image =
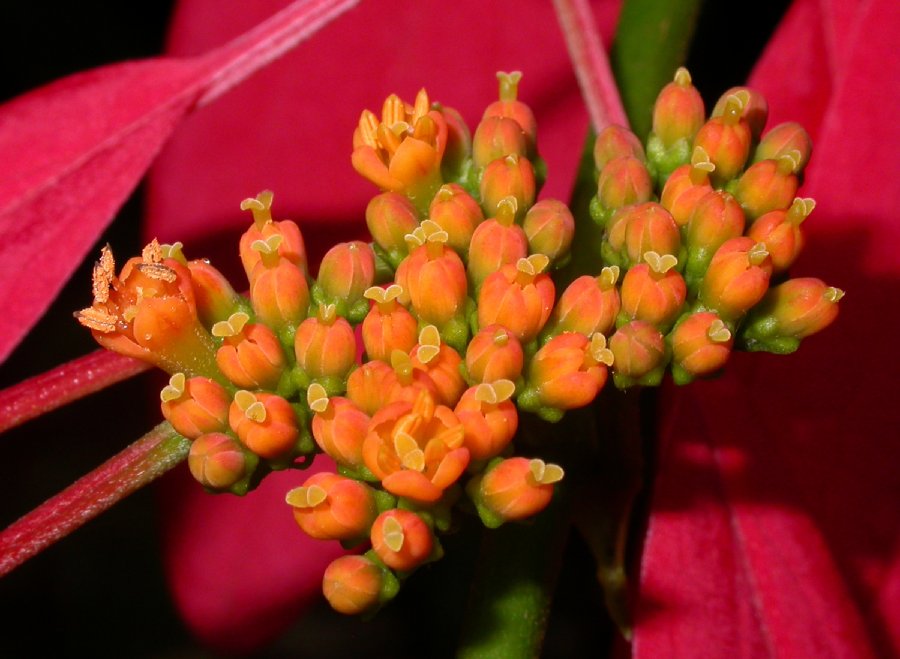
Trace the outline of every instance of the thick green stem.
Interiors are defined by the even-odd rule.
[[[485,531],[473,588],[466,611],[458,656],[467,659],[497,659],[539,657],[569,527],[568,503],[558,497],[550,507],[541,513],[530,525],[508,524],[498,529]]]
[[[644,140],[650,130],[653,104],[660,89],[671,80],[675,69],[684,62],[694,30],[701,0],[626,0],[622,8],[611,55],[612,66],[633,132]]]
[[[25,561],[78,528],[133,492],[152,481],[182,461],[188,454],[191,442],[176,433],[168,422],[164,422],[99,467],[21,518],[0,533],[0,576],[6,574]]]

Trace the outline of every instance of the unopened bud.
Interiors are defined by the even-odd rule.
[[[238,311],[228,319],[215,324],[212,330],[213,335],[223,339],[223,343],[216,353],[216,361],[220,369],[231,382],[240,387],[252,389],[275,389],[286,367],[285,358],[280,344],[273,331],[263,324],[247,324],[248,315]]]
[[[229,424],[244,445],[256,454],[266,459],[276,459],[286,457],[295,446],[299,435],[298,421],[295,411],[287,400],[274,394],[260,393],[254,394],[248,391],[242,390],[237,392],[229,411]]]
[[[496,213],[499,203],[505,198],[511,196],[517,200],[517,210],[516,219],[520,221],[534,202],[536,194],[536,184],[534,170],[532,165],[528,158],[513,154],[503,158],[495,160],[486,166],[482,175],[480,188],[482,205],[486,215],[492,216]]]
[[[336,316],[332,307],[326,305],[320,308],[319,315],[305,319],[297,329],[294,341],[294,350],[298,366],[310,379],[335,378],[343,380],[355,363],[357,347],[354,331],[346,319]]]
[[[695,290],[697,284],[704,275],[711,260],[717,249],[727,240],[741,236],[744,232],[745,218],[741,207],[733,196],[723,191],[717,190],[708,193],[699,201],[690,217],[686,230],[687,260],[685,270],[687,280],[691,290]]]
[[[530,253],[539,253],[547,255],[553,263],[557,263],[568,254],[575,232],[575,222],[570,210],[563,202],[553,199],[546,199],[536,202],[527,213],[523,223],[523,229],[527,238]]]
[[[662,142],[665,148],[669,148],[682,139],[690,141],[704,123],[705,115],[703,100],[696,88],[692,84],[691,77],[686,68],[682,67],[676,71],[673,82],[666,85],[660,92],[654,104],[652,128],[653,132]]]
[[[238,442],[224,433],[215,432],[198,436],[191,445],[188,460],[189,469],[194,478],[205,487],[216,490],[227,490],[243,479],[251,469],[248,459]]]
[[[465,359],[467,375],[473,382],[488,383],[503,379],[514,381],[521,375],[524,361],[524,356],[521,344],[516,336],[502,325],[495,324],[484,327],[474,335],[467,348]]]
[[[447,244],[460,254],[464,256],[468,253],[469,245],[476,227],[485,219],[478,202],[459,184],[444,184],[438,191],[431,203],[429,210],[429,218],[448,234]]]
[[[520,126],[525,136],[529,154],[534,154],[536,147],[536,121],[532,111],[526,104],[518,100],[518,85],[522,76],[521,72],[515,71],[510,73],[498,72],[497,76],[499,83],[499,100],[489,105],[485,110],[483,118],[495,116],[512,118]]]
[[[754,141],[759,139],[768,117],[768,104],[765,98],[759,91],[745,87],[732,87],[719,98],[711,113],[711,117],[722,116],[726,109],[729,95],[735,95],[741,98],[743,105],[741,112],[741,117],[746,120],[751,131]]]
[[[332,562],[326,569],[323,578],[323,594],[335,611],[348,615],[354,615],[362,613],[375,607],[379,602],[384,582],[383,570],[371,560],[363,556],[351,555],[341,557]]]
[[[680,166],[668,177],[660,197],[660,204],[668,210],[679,227],[685,227],[698,202],[709,192],[713,189],[709,181],[709,175],[716,167],[710,162],[706,153],[700,146],[694,149],[691,163]]]
[[[318,273],[317,282],[325,297],[326,302],[338,305],[340,315],[347,315],[355,306],[359,307],[365,291],[373,285],[375,278],[375,256],[368,244],[360,241],[335,244],[323,257]]]
[[[240,303],[240,298],[223,274],[205,259],[197,259],[187,263],[191,276],[199,318],[205,327],[210,328],[217,322],[226,319],[237,310]]]
[[[670,255],[660,256],[652,251],[644,255],[644,262],[633,266],[626,274],[621,285],[622,323],[634,320],[646,321],[664,332],[671,326],[680,314],[686,298],[687,290],[684,278],[674,269],[678,259]]]
[[[362,464],[362,445],[368,428],[369,416],[357,407],[351,400],[341,397],[328,397],[323,387],[317,383],[312,383],[308,389],[307,394],[308,403],[314,414],[311,424],[312,433],[317,445],[339,465],[355,468]]]
[[[613,364],[613,355],[606,345],[606,341],[602,334],[594,334],[590,339],[583,334],[567,332],[553,337],[536,353],[529,366],[527,379],[528,387],[535,391],[540,406],[563,410],[573,409],[587,405],[595,398],[606,382],[608,367]]]
[[[506,327],[524,344],[534,340],[549,318],[555,299],[555,287],[549,275],[542,273],[548,262],[547,256],[537,254],[525,259],[520,259],[516,265],[506,265],[485,280],[478,297],[478,316],[479,328],[498,323]]]
[[[625,268],[640,262],[645,253],[652,251],[661,255],[668,254],[678,257],[681,246],[681,237],[678,227],[670,213],[658,203],[648,202],[640,205],[625,208],[616,213],[610,221],[607,238],[602,249],[606,261]]]
[[[194,439],[203,434],[227,430],[230,399],[223,386],[210,379],[202,377],[186,379],[184,373],[177,373],[171,377],[169,383],[161,392],[162,410],[164,416],[180,434],[190,439]]]
[[[774,273],[784,272],[791,266],[799,255],[804,244],[804,240],[800,225],[812,211],[816,203],[810,198],[796,198],[788,210],[775,210],[760,216],[751,226],[747,235],[756,242],[764,243],[772,261]]]
[[[688,315],[677,324],[670,337],[672,351],[673,375],[677,383],[683,384],[694,378],[714,373],[723,367],[730,355],[733,344],[733,334],[720,318],[713,312],[699,312]]]
[[[370,487],[361,482],[329,472],[321,472],[313,475],[304,482],[303,486],[290,490],[285,497],[286,502],[292,507],[295,521],[306,534],[315,539],[348,541],[359,540],[365,537],[377,515],[374,493]]]
[[[514,223],[518,203],[513,196],[503,200],[498,207],[495,215],[479,225],[473,234],[468,255],[467,275],[476,291],[489,275],[499,270],[502,266],[515,263],[528,255],[528,238],[523,228]]]
[[[410,510],[394,509],[381,513],[372,525],[370,536],[373,550],[389,568],[404,572],[411,571],[429,559],[434,551],[434,539],[430,529],[420,516]]]
[[[778,160],[763,160],[752,165],[746,170],[737,182],[734,193],[748,217],[751,221],[770,211],[788,208],[795,196],[799,185],[798,177],[794,173],[800,158],[795,151],[780,156]]]
[[[554,309],[548,330],[552,335],[564,332],[578,332],[588,336],[596,332],[607,335],[613,327],[621,306],[620,296],[617,286],[620,270],[617,266],[606,266],[597,278],[586,274],[574,280],[562,294]]]
[[[512,154],[523,156],[527,155],[528,150],[526,137],[522,128],[513,118],[494,115],[483,118],[479,123],[476,129],[473,140],[473,160],[476,167],[481,168],[485,167],[495,159],[502,158]]]
[[[748,122],[741,117],[744,105],[739,96],[732,94],[727,97],[722,115],[710,118],[700,129],[694,140],[694,147],[702,147],[715,167],[711,177],[715,185],[720,186],[737,176],[744,166],[749,155],[752,137]]]
[[[643,146],[639,138],[626,128],[615,124],[611,124],[599,132],[593,148],[593,156],[596,169],[601,170],[612,159],[622,157],[631,156],[643,161],[645,157]]]
[[[664,338],[656,327],[644,321],[636,320],[619,327],[610,339],[609,346],[614,356],[613,371],[617,387],[626,387],[638,382],[654,385],[661,378],[667,355]]]
[[[634,157],[627,156],[608,161],[601,171],[598,182],[597,203],[605,214],[599,219],[601,224],[605,224],[610,214],[620,208],[649,201],[653,195],[653,184],[649,173],[641,160]]]
[[[395,350],[410,352],[417,340],[417,322],[410,312],[396,301],[403,291],[396,283],[385,288],[373,287],[367,290],[365,294],[373,303],[362,324],[361,334],[367,358],[371,360],[389,361],[391,353]]]
[[[480,478],[473,479],[467,489],[475,502],[484,523],[490,527],[496,527],[505,522],[530,518],[545,509],[551,501],[555,484],[563,479],[564,473],[559,465],[545,463],[541,460],[515,457],[501,461],[492,467]]]
[[[276,330],[295,327],[307,314],[309,303],[309,289],[303,270],[288,260],[277,256],[274,262],[264,259],[257,264],[250,276],[250,293],[251,303],[258,320]],[[258,243],[254,243],[258,247],[262,247]]]
[[[754,154],[753,161],[758,162],[765,160],[778,160],[781,156],[791,153],[796,154],[796,164],[794,173],[800,174],[808,161],[812,150],[811,140],[805,129],[799,124],[795,122],[787,122],[778,125],[767,131]]]
[[[729,240],[722,244],[713,257],[699,288],[699,299],[705,307],[717,311],[724,320],[733,320],[740,317],[761,300],[767,290],[772,268],[771,260],[763,243],[755,243],[751,238],[741,237]]]
[[[391,265],[395,268],[406,255],[408,250],[404,237],[415,230],[419,224],[419,218],[416,210],[412,203],[404,196],[395,192],[385,192],[372,198],[368,204],[366,211],[366,220],[369,231],[375,242],[386,254]]]
[[[518,415],[516,407],[511,399],[515,391],[515,384],[509,380],[499,380],[489,383],[483,383],[470,388],[463,395],[453,410],[466,430],[464,442],[474,460],[482,460],[491,458],[500,454],[512,440],[518,427]]]

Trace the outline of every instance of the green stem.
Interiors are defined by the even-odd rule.
[[[0,577],[6,574],[25,561],[66,536],[122,499],[155,479],[179,463],[187,456],[190,445],[189,441],[176,433],[168,422],[164,422],[99,467],[39,506],[0,532]]]
[[[650,131],[653,104],[660,89],[671,80],[675,69],[684,62],[694,30],[701,0],[626,0],[623,5],[611,54],[612,66],[633,132],[643,140]]]
[[[463,631],[457,656],[466,659],[497,659],[539,657],[569,526],[568,504],[558,498],[529,525],[508,524],[498,529],[484,532],[474,584],[463,623]]]

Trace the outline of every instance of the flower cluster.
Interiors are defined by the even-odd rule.
[[[683,68],[657,99],[651,136],[645,148],[627,129],[611,125],[599,134],[594,151],[598,184],[590,212],[600,231],[591,272],[580,272],[556,295],[575,235],[577,221],[563,201],[537,198],[543,177],[533,113],[516,95],[520,74],[500,74],[500,99],[488,106],[473,135],[455,110],[433,103],[423,89],[411,105],[391,95],[379,115],[365,110],[353,137],[352,166],[382,189],[365,210],[373,242],[338,243],[325,255],[314,279],[309,272],[302,233],[293,221],[272,219],[272,193],[264,192],[240,204],[254,219],[240,241],[240,255],[249,283],[249,295],[240,295],[207,260],[187,260],[180,245],[151,244],[116,276],[112,253],[105,248],[94,272],[94,305],[76,314],[103,346],[156,364],[172,375],[161,395],[163,414],[179,434],[191,439],[190,472],[209,490],[244,494],[270,470],[307,466],[318,451],[335,460],[337,472],[315,474],[285,496],[298,524],[310,537],[370,548],[365,554],[341,557],[326,570],[323,589],[333,608],[349,614],[372,610],[396,594],[401,578],[442,553],[438,535],[450,528],[454,510],[474,510],[489,528],[533,516],[549,504],[564,469],[518,451],[515,443],[521,410],[557,422],[565,411],[590,404],[611,376],[615,386],[656,385],[668,368],[679,384],[721,369],[734,346],[785,353],[835,318],[840,291],[817,280],[784,278],[803,244],[800,226],[815,204],[794,196],[811,147],[802,127],[785,123],[762,134],[766,115],[765,99],[747,88],[729,90],[706,121],[703,103]]]

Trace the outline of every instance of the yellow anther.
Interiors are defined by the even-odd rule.
[[[92,287],[93,299],[95,303],[106,303],[109,299],[109,293],[111,280],[106,273],[100,262],[96,262],[94,266],[92,274]]]
[[[792,204],[788,211],[788,217],[798,223],[803,221],[812,213],[817,203],[811,198],[800,198],[798,197],[794,199]]]
[[[601,288],[607,290],[614,287],[620,276],[620,270],[619,266],[614,265],[612,266],[607,266],[602,269],[599,278]]]
[[[668,254],[661,255],[654,251],[644,252],[643,259],[654,272],[660,274],[664,274],[676,266],[679,260],[674,255]]]
[[[264,239],[257,239],[251,243],[251,248],[261,254],[268,255],[275,254],[284,240],[283,234],[273,234]]]
[[[262,402],[258,401],[254,394],[245,390],[239,390],[234,397],[234,401],[245,415],[248,418],[259,423],[265,422],[266,417],[266,409]]]
[[[177,279],[177,275],[175,271],[162,263],[142,263],[135,266],[137,270],[149,278],[159,281],[163,281],[167,283],[174,283]]]
[[[317,314],[319,321],[324,324],[329,325],[333,323],[337,316],[336,308],[336,304],[325,304],[319,306]]]
[[[383,536],[385,544],[393,551],[397,552],[401,551],[405,540],[403,528],[400,522],[394,517],[388,517],[383,524]]]
[[[244,312],[238,312],[234,313],[226,320],[216,322],[211,328],[211,332],[213,336],[221,338],[235,336],[242,331],[249,320],[249,315]]]
[[[155,238],[143,248],[141,257],[143,262],[147,264],[155,264],[160,263],[163,259],[161,248],[156,238]]]
[[[845,292],[841,289],[834,287],[828,287],[823,294],[823,297],[827,300],[832,303],[836,303],[845,296]]]
[[[114,277],[115,273],[115,262],[113,254],[109,244],[105,244],[101,250],[100,258],[98,262],[104,274],[111,282]]]
[[[243,200],[240,205],[241,210],[250,210],[253,216],[255,225],[259,228],[272,220],[271,212],[271,208],[274,198],[274,193],[269,190],[264,190],[258,194],[255,198],[248,198]]]
[[[105,333],[109,333],[116,330],[117,318],[106,311],[91,307],[89,307],[74,314],[79,323],[88,328]]]
[[[292,489],[285,495],[285,501],[293,507],[302,508],[314,508],[327,500],[327,494],[323,487],[316,485],[307,486],[303,486]]]
[[[546,268],[550,261],[547,255],[538,253],[525,258],[518,259],[516,266],[518,271],[529,276],[535,276],[541,273]]]
[[[765,243],[761,242],[756,244],[748,251],[748,259],[751,264],[757,266],[763,263],[765,259],[770,255],[766,247]]]
[[[361,115],[359,122],[359,132],[364,144],[376,150],[379,146],[377,139],[377,131],[379,123],[377,116],[369,110],[364,110]]]
[[[614,356],[612,352],[607,346],[607,341],[605,336],[601,332],[596,332],[591,335],[590,339],[589,352],[592,358],[598,363],[604,364],[608,367],[612,366],[614,362]]]
[[[420,226],[404,236],[404,239],[410,251],[411,251],[420,246],[425,244],[427,238],[423,228]]]
[[[563,469],[559,466],[552,463],[548,464],[539,459],[534,459],[529,462],[530,474],[535,484],[549,485],[561,481],[564,475]]]
[[[707,334],[710,340],[716,343],[724,343],[730,340],[732,335],[730,331],[723,321],[717,318],[710,325]]]
[[[321,384],[313,382],[309,387],[307,391],[307,401],[311,410],[317,413],[323,413],[328,409],[329,403],[329,398],[325,389]]]
[[[715,171],[715,164],[710,161],[709,154],[703,147],[698,145],[694,149],[691,158],[691,167],[708,173]]]
[[[168,402],[179,399],[183,394],[185,390],[186,377],[184,373],[179,372],[172,375],[169,380],[169,384],[164,387],[160,393],[161,402]]]
[[[421,88],[417,94],[415,99],[411,121],[412,124],[416,124],[418,120],[429,112],[431,108],[431,103],[427,92],[425,88]]]
[[[382,110],[382,123],[391,126],[395,123],[406,120],[406,111],[405,104],[396,94],[392,94],[385,99]]]
[[[687,68],[683,67],[678,67],[674,75],[673,80],[678,86],[685,87],[691,85],[692,79],[690,74]]]

